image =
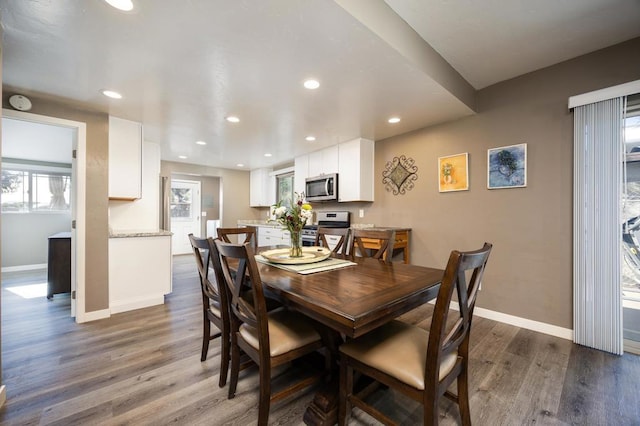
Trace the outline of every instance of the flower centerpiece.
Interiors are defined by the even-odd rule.
[[[292,200],[289,206],[284,205],[281,199],[274,207],[275,221],[279,223],[290,232],[291,242],[290,257],[302,257],[302,244],[301,240],[303,228],[312,217],[312,206],[304,201],[304,193],[295,193],[295,200]]]

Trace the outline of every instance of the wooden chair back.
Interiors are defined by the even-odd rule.
[[[425,374],[425,400],[436,401],[444,394],[458,403],[464,424],[470,424],[468,389],[468,362],[469,342],[473,311],[478,291],[492,246],[486,242],[482,249],[466,252],[452,251],[449,258],[442,283],[437,297],[431,324],[427,352]],[[451,354],[457,354],[457,360],[455,365],[445,377],[440,378],[440,368],[445,358]],[[456,378],[458,385],[458,394],[454,395],[447,390]],[[458,311],[450,308],[454,291],[456,292]],[[456,315],[453,325],[447,325],[451,315]],[[438,413],[431,413],[436,419]]]
[[[340,238],[335,246],[332,250],[332,256],[337,257],[346,258],[348,254],[348,249],[349,239],[351,232],[350,228],[335,228],[319,227],[317,230],[315,244],[316,246],[329,247],[329,244],[326,237],[327,235],[336,236],[340,236]]]
[[[349,252],[352,257],[358,256],[365,257],[372,257],[376,259],[381,260],[387,263],[391,263],[393,255],[393,246],[395,243],[395,231],[393,230],[354,229],[353,233],[353,237],[351,241],[351,246]],[[369,250],[373,250],[370,255]]]
[[[469,338],[475,301],[492,245],[486,242],[482,249],[466,252],[452,251],[448,261],[437,297],[429,331],[402,321],[394,320],[365,335],[347,342],[340,347],[341,363],[339,425],[347,424],[353,404],[385,424],[396,424],[393,420],[364,400],[368,394],[366,389],[354,393],[354,376],[357,371],[407,396],[423,405],[425,425],[437,425],[439,418],[439,401],[444,395],[458,404],[463,426],[471,426],[469,402],[468,371]],[[449,308],[456,291],[458,310]],[[457,395],[448,390],[454,381],[457,381]]]
[[[236,241],[231,241],[230,236],[234,236],[238,237],[237,243],[240,244],[251,243],[254,251],[257,251],[258,244],[257,237],[257,228],[252,226],[243,226],[245,227],[225,228],[217,228],[217,234],[220,239],[225,242],[230,243],[236,243]],[[242,240],[242,236],[244,236],[244,240]]]
[[[205,361],[208,353],[209,341],[221,336],[221,365],[219,386],[223,387],[226,383],[230,354],[230,332],[229,305],[226,291],[223,280],[217,249],[212,238],[199,238],[190,233],[189,238],[193,251],[199,275],[202,299],[203,323],[203,329],[201,361]],[[215,280],[209,279],[210,266],[212,266],[215,274]],[[221,331],[211,334],[211,322]]]
[[[238,379],[241,351],[259,365],[260,389],[258,408],[258,426],[267,425],[271,402],[289,398],[323,378],[324,372],[312,373],[301,378],[276,392],[271,387],[271,370],[279,365],[288,364],[293,360],[323,348],[324,344],[319,333],[306,317],[296,312],[291,312],[281,308],[268,312],[259,270],[255,258],[255,253],[250,243],[240,245],[216,241],[216,246],[219,251],[223,275],[230,298],[231,322],[231,374],[229,390],[229,399],[234,397]],[[270,323],[274,325],[274,342],[285,340],[285,344],[271,349]]]

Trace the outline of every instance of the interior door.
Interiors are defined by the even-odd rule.
[[[173,254],[187,254],[191,252],[191,246],[188,238],[188,234],[192,234],[199,237],[201,236],[201,222],[200,211],[201,183],[198,181],[178,180],[172,179],[171,183],[170,200],[171,232],[173,232],[172,241],[172,250]]]

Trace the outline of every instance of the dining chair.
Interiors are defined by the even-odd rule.
[[[393,246],[395,242],[395,230],[354,229],[349,252],[352,257],[358,256],[365,257],[372,257],[379,260],[382,260],[386,263],[391,263],[393,255]],[[370,249],[366,248],[367,244],[376,248]],[[369,250],[373,251],[370,254]]]
[[[337,257],[346,258],[348,254],[348,243],[351,232],[350,228],[339,228],[319,227],[316,234],[315,245],[329,248],[330,245],[327,239],[327,235],[340,237],[332,250],[332,256]]]
[[[471,425],[468,382],[468,366],[469,338],[475,301],[492,245],[486,242],[482,249],[466,252],[452,251],[439,290],[429,331],[397,320],[392,321],[364,335],[340,346],[339,425],[345,425],[350,415],[352,404],[383,423],[396,424],[393,420],[364,401],[364,395],[353,394],[353,376],[356,371],[404,394],[423,405],[424,425],[438,425],[439,400],[444,395],[458,404],[463,426]],[[457,310],[449,308],[455,289],[457,296]],[[457,380],[457,395],[448,390],[453,381]]]
[[[237,241],[231,241],[230,236],[237,236],[238,238],[237,242],[242,244],[247,243],[251,243],[253,247],[254,251],[256,251],[258,246],[257,228],[253,226],[243,226],[241,227],[217,228],[217,234],[220,239],[225,242],[230,243],[234,243]],[[239,240],[244,236],[244,242]]]
[[[322,371],[302,376],[299,380],[276,392],[271,389],[271,373],[274,368],[305,356],[321,349],[325,346],[321,334],[321,326],[303,315],[283,308],[267,311],[262,283],[253,248],[248,242],[242,245],[228,243],[217,240],[215,244],[220,254],[222,269],[229,296],[231,320],[231,371],[229,389],[229,399],[234,398],[238,381],[241,352],[249,356],[259,366],[259,386],[258,425],[267,425],[271,403],[284,399],[322,379],[325,373]],[[248,300],[242,296],[249,288],[253,289],[252,300]],[[325,370],[330,367],[329,362],[325,363]],[[250,283],[247,276],[251,277]]]
[[[207,360],[209,341],[221,337],[221,355],[219,385],[221,387],[225,386],[228,374],[230,355],[230,332],[229,305],[227,297],[226,288],[219,283],[223,284],[219,260],[216,265],[216,248],[212,238],[199,238],[189,233],[189,238],[193,251],[199,275],[202,298],[203,322],[203,334],[202,339],[201,362]],[[213,268],[215,276],[215,281],[209,280],[210,262],[213,258]],[[218,328],[218,332],[211,334],[211,327],[212,322]]]

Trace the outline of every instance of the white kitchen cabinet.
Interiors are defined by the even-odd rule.
[[[283,245],[290,246],[290,235],[289,231],[278,227],[266,226],[258,226],[258,246],[262,247]]]
[[[326,235],[325,233],[325,238],[327,242],[328,246],[329,249],[332,250],[336,247],[342,236],[338,235]],[[349,243],[345,241],[345,244]]]
[[[140,123],[109,116],[109,159],[108,172],[109,188],[108,193],[110,199],[129,200],[141,199],[142,195],[142,150],[143,132],[142,127]]]
[[[362,138],[358,138],[351,141],[345,142],[338,145],[339,157],[339,172],[338,180],[339,184],[338,195],[338,202],[367,201],[374,202],[374,141]]]
[[[309,155],[303,155],[295,158],[294,171],[294,191],[299,194],[306,191],[305,185],[306,179],[309,175],[308,169],[309,159]]]
[[[272,169],[268,168],[254,169],[250,173],[250,207],[267,207],[275,204],[276,190],[275,176],[271,176]]]
[[[339,163],[339,155],[338,146],[337,145],[329,147],[310,153],[309,156],[308,177],[314,177],[326,174],[338,173]]]
[[[164,296],[172,291],[172,270],[171,235],[116,237],[110,238],[108,247],[109,259],[109,307],[111,314],[147,307],[164,303]]]

